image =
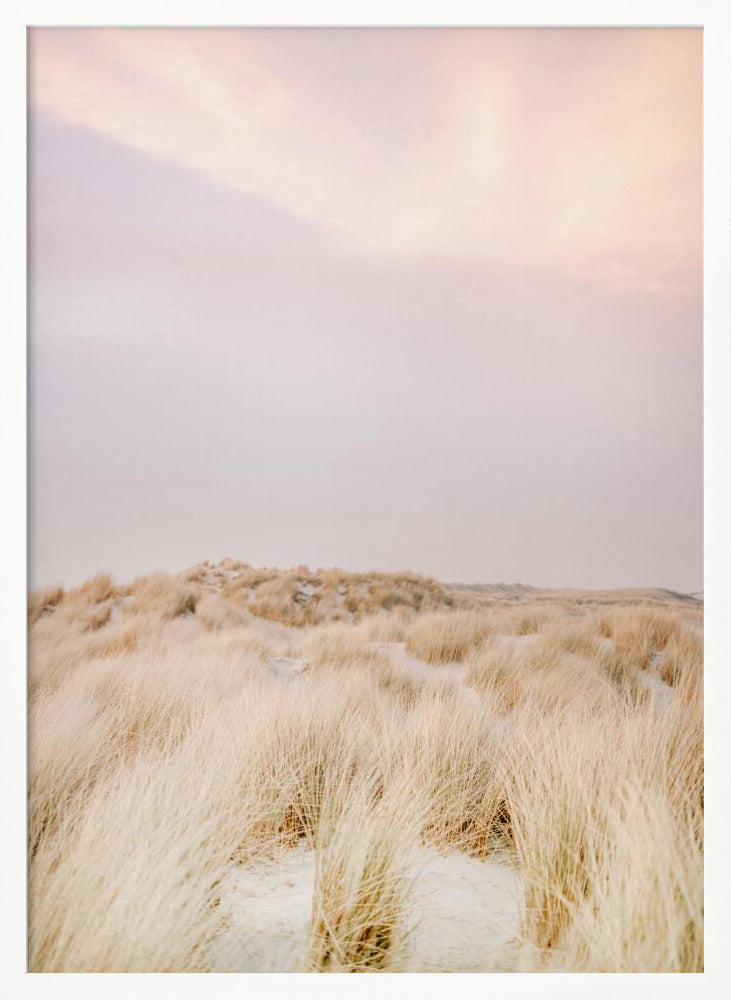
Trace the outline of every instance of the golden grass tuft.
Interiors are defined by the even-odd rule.
[[[483,613],[466,612],[437,612],[420,616],[405,632],[407,648],[413,655],[429,663],[463,661],[470,649],[478,645],[490,634],[491,622]]]
[[[28,621],[30,627],[44,614],[56,608],[62,600],[64,596],[64,589],[60,586],[50,586],[31,593],[28,600]]]
[[[198,602],[202,596],[201,587],[193,583],[187,583],[180,579],[161,573],[137,579],[129,588],[134,600],[133,608],[136,612],[144,614],[154,614],[165,620],[169,620],[181,616],[194,613]]]
[[[384,796],[377,782],[364,778],[345,798],[341,795],[333,813],[326,802],[317,836],[316,870],[308,964],[311,971],[341,973],[398,971],[406,938],[405,912],[410,884],[407,866],[409,850],[414,844],[414,816],[409,815],[409,808],[413,808],[413,797],[397,795],[392,787],[390,796]]]
[[[96,604],[107,601],[116,596],[116,588],[111,575],[107,573],[102,573],[95,576],[86,581],[78,588],[69,595],[70,597],[74,595],[84,600],[89,603]]]

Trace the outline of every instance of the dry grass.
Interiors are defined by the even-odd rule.
[[[208,594],[206,594],[196,602],[195,611],[197,616],[209,630],[218,631],[235,627],[244,624],[246,619],[243,613],[228,602]]]
[[[97,604],[107,601],[116,596],[116,588],[110,574],[102,573],[91,578],[74,591],[69,594],[69,598],[74,596],[93,604]]]
[[[409,887],[407,872],[408,855],[414,844],[414,832],[419,824],[412,788],[401,789],[391,783],[385,795],[382,777],[377,773],[363,775],[355,785],[338,791],[324,806],[316,834],[317,861],[312,918],[312,928],[308,964],[312,972],[364,972],[397,971],[403,952],[405,937],[405,913]]]
[[[415,656],[429,663],[463,661],[470,649],[480,644],[491,631],[491,619],[478,611],[473,612],[444,612],[421,615],[406,631],[406,641],[408,650]]]
[[[633,664],[645,670],[649,665],[654,652],[662,652],[670,641],[680,635],[680,626],[677,620],[669,615],[642,607],[638,609],[614,609],[602,617],[600,621],[601,634],[611,640],[620,657],[631,660]]]
[[[166,620],[194,613],[198,602],[202,596],[201,587],[194,583],[189,583],[166,574],[158,573],[134,581],[130,588],[130,592],[133,597],[133,607],[136,612],[142,614],[152,614]]]
[[[41,617],[45,613],[52,611],[60,603],[64,596],[64,589],[60,586],[50,586],[34,592],[29,596],[28,607],[28,620],[29,626],[34,625]]]
[[[405,968],[410,891],[408,855],[420,843],[481,858],[508,858],[520,873],[526,898],[522,934],[511,959],[517,968],[588,971],[700,971],[703,964],[703,646],[696,609],[674,604],[599,606],[563,599],[550,604],[512,605],[503,598],[457,597],[448,610],[445,589],[413,577],[391,578],[326,571],[258,571],[229,559],[179,576],[153,575],[122,589],[104,576],[66,594],[59,587],[33,596],[30,603],[29,937],[32,971],[208,971],[210,948],[229,918],[220,887],[230,869],[305,842],[316,852],[316,873],[307,968],[320,971],[398,971]],[[278,676],[269,666],[272,657],[301,657],[308,667],[297,677]],[[247,602],[255,579],[258,601],[270,600],[273,617],[261,618]],[[671,698],[660,708],[647,687],[654,676]],[[352,621],[342,620],[353,592]]]
[[[408,573],[389,575],[373,572],[365,574],[349,573],[333,569],[312,571],[304,565],[287,571],[257,569],[239,564],[240,568],[229,568],[230,578],[223,585],[223,595],[231,602],[247,609],[256,616],[290,626],[301,627],[335,621],[351,622],[360,621],[370,615],[397,610],[407,613],[450,606],[456,601],[436,581]]]

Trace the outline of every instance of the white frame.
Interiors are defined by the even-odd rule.
[[[390,1],[256,3],[244,0],[124,0],[105,0],[103,6],[88,0],[4,0],[0,14],[0,122],[2,129],[0,180],[0,632],[2,659],[0,813],[0,995],[7,1000],[58,993],[76,997],[158,996],[165,989],[178,1000],[202,994],[309,998],[382,996],[428,1000],[449,995],[558,998],[651,997],[724,998],[731,995],[731,949],[726,936],[731,896],[731,652],[728,623],[731,606],[730,460],[729,239],[731,9],[724,0],[614,0],[542,2],[534,0],[499,5],[492,0],[413,3]],[[706,915],[706,972],[695,976],[544,974],[459,975],[459,983],[435,975],[383,975],[378,978],[271,974],[247,977],[170,975],[161,981],[144,974],[108,975],[98,985],[93,974],[50,977],[26,973],[25,786],[26,736],[26,408],[25,139],[26,27],[34,25],[105,25],[124,25],[598,25],[695,25],[704,27],[704,314],[705,524],[706,678]]]

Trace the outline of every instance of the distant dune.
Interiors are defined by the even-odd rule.
[[[462,594],[482,595],[500,600],[513,601],[533,601],[576,602],[584,604],[663,604],[677,602],[685,603],[703,600],[703,591],[685,594],[663,588],[620,588],[614,589],[542,588],[520,584],[466,584],[452,583],[448,588]]]

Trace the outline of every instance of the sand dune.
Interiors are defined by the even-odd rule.
[[[156,573],[121,586],[102,574],[72,591],[49,587],[30,598],[30,964],[33,971],[699,971],[703,962],[703,602],[659,590],[580,593],[512,586],[454,587],[411,574],[257,569],[226,559],[172,575]]]

